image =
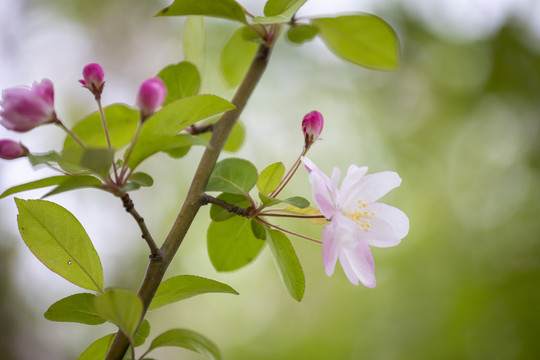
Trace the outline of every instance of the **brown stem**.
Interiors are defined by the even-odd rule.
[[[236,108],[224,114],[216,124],[210,141],[210,145],[204,152],[183,205],[173,225],[160,250],[162,256],[158,258],[151,257],[146,274],[138,293],[143,303],[145,313],[154,296],[168,266],[175,255],[202,203],[201,199],[204,193],[210,175],[226,141],[233,127],[260,79],[266,69],[271,52],[273,43],[260,45],[246,76],[238,89],[232,101]],[[118,331],[105,360],[121,360],[129,345],[129,340],[122,332]]]
[[[127,194],[122,195],[121,198],[124,207],[127,212],[131,214],[136,221],[142,233],[142,237],[147,243],[150,249],[151,253],[151,257],[160,257],[160,252],[148,229],[146,225],[143,217],[135,210],[133,202],[130,198],[129,194],[125,193]]]
[[[215,124],[198,125],[192,124],[194,125],[190,125],[186,130],[189,134],[194,135],[196,135],[204,133],[213,131],[214,125]]]
[[[210,203],[217,205],[223,208],[229,212],[236,214],[240,216],[247,217],[249,216],[252,209],[248,208],[242,208],[235,205],[230,204],[225,201],[211,196],[207,194],[201,194],[201,205],[206,205]]]

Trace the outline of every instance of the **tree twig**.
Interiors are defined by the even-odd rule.
[[[208,180],[226,141],[231,131],[264,72],[267,66],[274,42],[268,43],[259,45],[257,52],[245,77],[238,89],[232,101],[236,108],[225,113],[215,125],[210,141],[210,145],[205,151],[201,159],[182,207],[173,225],[160,250],[162,256],[158,258],[151,258],[146,274],[138,293],[143,303],[144,308],[143,315],[144,316],[171,261],[175,255],[201,205],[201,198],[204,193]],[[129,345],[129,340],[122,332],[118,331],[105,360],[121,360]]]
[[[160,251],[152,237],[146,225],[143,217],[135,210],[133,202],[130,197],[126,192],[121,198],[124,207],[127,212],[131,214],[136,221],[142,233],[142,237],[147,243],[150,249],[152,258],[157,258],[161,257]]]
[[[210,203],[217,205],[223,208],[229,212],[239,215],[239,216],[248,217],[252,208],[242,208],[238,206],[230,204],[223,200],[216,198],[205,193],[201,195],[201,205],[206,205]]]

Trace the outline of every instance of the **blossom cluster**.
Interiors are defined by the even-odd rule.
[[[30,87],[22,86],[14,87],[3,90],[0,105],[2,109],[0,113],[0,124],[9,130],[17,132],[27,132],[39,126],[46,124],[62,124],[56,113],[54,105],[54,87],[52,81],[48,79],[44,79],[40,82],[36,82]],[[137,94],[137,104],[139,108],[142,123],[152,115],[165,101],[166,93],[166,88],[162,80],[158,78],[150,78],[142,83]],[[104,72],[101,66],[95,62],[84,66],[82,73],[84,78],[78,81],[92,93],[97,101],[99,101],[105,84],[104,77]],[[25,146],[15,141],[3,138],[0,142],[0,158],[9,160],[28,155],[29,151]]]

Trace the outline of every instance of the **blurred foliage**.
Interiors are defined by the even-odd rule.
[[[150,313],[153,330],[163,320],[165,328],[176,326],[168,321],[183,321],[182,325],[205,333],[217,343],[226,359],[313,359],[539,359],[538,334],[540,330],[540,192],[538,188],[540,177],[540,57],[537,38],[530,36],[517,19],[510,19],[495,33],[485,39],[452,41],[436,35],[406,11],[393,11],[387,13],[401,41],[402,65],[398,72],[388,74],[360,71],[346,65],[325,68],[312,60],[313,55],[279,49],[273,67],[303,62],[303,66],[320,71],[319,76],[334,81],[312,90],[322,93],[339,92],[344,71],[356,88],[348,98],[359,100],[349,105],[356,111],[368,113],[381,138],[365,140],[378,143],[390,154],[404,183],[390,203],[404,210],[411,219],[411,232],[398,247],[391,249],[373,249],[377,270],[378,286],[372,290],[351,286],[339,270],[331,280],[323,275],[319,248],[293,240],[307,278],[306,293],[302,304],[289,299],[282,287],[257,279],[259,267],[272,271],[263,255],[255,265],[248,268],[240,286],[232,285],[242,295],[225,299],[188,301],[170,309],[179,313]],[[89,27],[93,26],[91,13],[99,18],[98,6],[84,1],[55,1],[56,6],[71,17],[80,16]],[[188,255],[200,256],[188,243],[182,245]],[[7,311],[1,313],[7,327],[14,322]],[[351,122],[347,132],[360,132],[360,125]],[[100,34],[115,27],[110,25],[93,30]],[[201,213],[201,232],[209,223]],[[9,285],[2,277],[2,295]],[[204,242],[204,236],[193,236],[193,241]],[[222,31],[220,27],[208,32],[209,36]],[[249,119],[244,119],[249,142]],[[295,74],[283,68],[284,77]],[[328,136],[325,143],[339,143]],[[196,261],[186,257],[187,267]],[[176,358],[180,352],[175,350],[169,358]],[[136,264],[144,263],[145,255]]]

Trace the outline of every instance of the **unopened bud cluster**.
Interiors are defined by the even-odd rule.
[[[49,79],[44,79],[39,82],[34,82],[33,87],[22,86],[14,87],[3,90],[0,105],[2,109],[0,113],[0,124],[9,130],[17,132],[27,132],[41,125],[52,123],[61,124],[56,114],[54,106],[54,85]],[[136,100],[140,113],[141,122],[145,121],[163,105],[167,95],[167,88],[160,78],[150,78],[143,82],[139,89]],[[84,67],[82,72],[83,78],[78,81],[93,94],[95,98],[99,103],[105,84],[104,70],[98,63],[90,63]],[[28,149],[18,142],[12,140],[4,139],[0,141],[0,159],[12,159],[29,155]]]

